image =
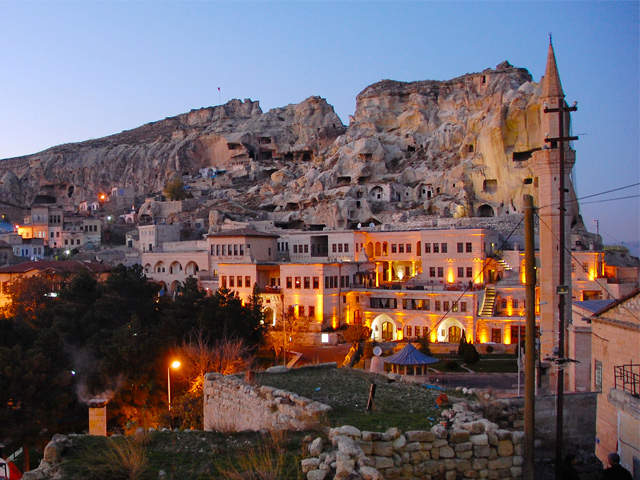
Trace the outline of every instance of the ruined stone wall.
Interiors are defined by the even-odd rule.
[[[210,373],[205,376],[204,393],[204,431],[242,431],[246,430],[257,431],[261,429],[294,430],[304,430],[315,426],[321,416],[332,408],[329,406],[286,391],[267,386],[246,385],[238,376],[227,376],[220,374]]]

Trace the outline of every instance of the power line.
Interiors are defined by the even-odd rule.
[[[621,187],[589,195],[571,200],[564,203],[573,203],[578,202],[582,200],[594,197],[603,195],[630,188],[640,185],[640,182]],[[559,206],[559,203],[552,203],[554,204],[543,205],[545,206],[538,207],[538,209],[556,206]],[[627,198],[626,196],[621,198]],[[593,202],[587,202],[590,203],[595,203]],[[631,196],[630,198],[635,198]],[[606,199],[602,201],[607,201]]]
[[[623,197],[620,197],[609,199],[598,200],[589,202],[585,202],[580,205],[603,203],[613,201],[635,198],[636,198],[640,197],[640,193],[636,195],[632,195]]]
[[[563,245],[564,250],[568,252],[571,257],[580,267],[584,269],[584,265],[575,257],[570,249],[565,245]],[[552,234],[557,240],[559,238],[552,229],[544,221],[540,216],[536,214],[540,222],[540,224],[545,226]],[[596,281],[597,284],[611,297],[617,301],[621,300],[615,296],[612,292],[608,290],[606,286],[603,285]],[[640,320],[640,317],[637,316],[622,304],[619,305],[624,309],[633,317]]]

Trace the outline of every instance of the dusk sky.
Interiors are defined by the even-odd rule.
[[[600,220],[600,231],[606,243],[637,242],[640,236],[639,73],[639,2],[553,2],[453,2],[417,1],[297,2],[138,1],[134,2],[0,1],[0,159],[29,154],[57,145],[105,136],[194,109],[225,103],[233,98],[259,100],[263,111],[317,95],[326,98],[346,125],[354,112],[356,95],[367,86],[384,78],[403,81],[444,80],[494,67],[504,60],[529,70],[536,82],[543,75],[550,32],[552,36],[566,101],[578,101],[578,111],[573,116],[573,135],[578,135],[575,179],[579,198],[635,184],[635,186],[581,201],[581,211],[588,230],[595,231],[594,219]],[[630,196],[625,200],[601,201]]]

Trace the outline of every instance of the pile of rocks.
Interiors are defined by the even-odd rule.
[[[302,469],[308,480],[340,479],[344,478],[370,480],[398,478],[425,479],[439,478],[454,480],[459,476],[466,478],[515,479],[522,477],[523,453],[523,432],[513,432],[501,429],[485,419],[460,424],[457,428],[447,428],[442,425],[435,426],[429,431],[409,431],[402,433],[398,428],[392,428],[383,433],[363,431],[349,425],[329,430],[329,444],[326,449],[323,440],[319,437],[309,443],[307,447],[310,457],[302,460]]]

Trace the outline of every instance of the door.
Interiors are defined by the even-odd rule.
[[[462,335],[462,329],[459,327],[455,326],[451,326],[449,329],[449,340],[447,340],[451,343],[459,343]]]
[[[392,341],[393,339],[393,326],[391,322],[384,322],[382,325],[382,341]]]

